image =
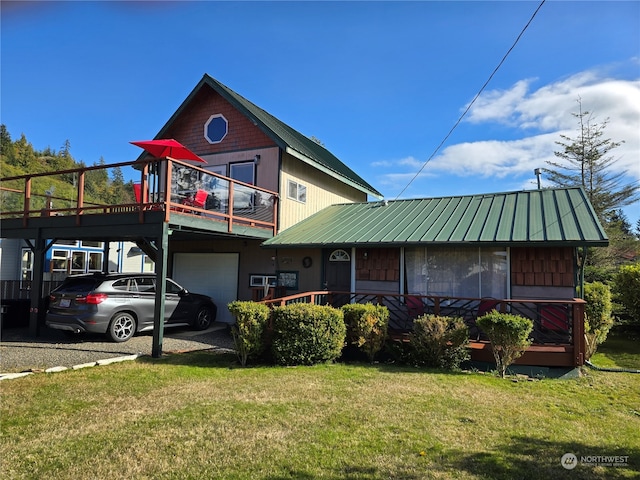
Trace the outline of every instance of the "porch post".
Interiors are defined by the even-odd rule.
[[[350,274],[351,278],[350,279],[350,291],[355,293],[356,289],[356,247],[352,247],[351,250]],[[353,303],[352,299],[349,303]]]
[[[46,308],[45,304],[42,300],[45,254],[47,249],[45,245],[45,239],[43,239],[41,229],[38,229],[37,237],[35,241],[35,247],[33,250],[34,256],[33,275],[31,284],[29,318],[29,332],[31,336],[38,336],[40,329],[39,322],[40,310]]]
[[[574,359],[574,366],[577,367],[584,365],[585,359],[585,349],[584,326],[584,310],[585,302],[584,300],[573,298],[574,301],[572,307],[573,333]]]
[[[405,284],[404,280],[405,278],[405,247],[400,247],[400,252],[399,259],[400,263],[399,268],[399,273],[400,277],[399,284],[399,294],[404,296],[405,292],[404,286]]]
[[[108,273],[109,269],[109,262],[110,248],[110,244],[109,240],[104,242],[103,255],[103,259],[101,269],[102,267],[102,272]]]
[[[161,229],[161,234],[157,239],[157,243],[158,249],[155,263],[156,273],[156,293],[155,298],[154,321],[153,339],[152,348],[152,358],[160,358],[162,354],[163,336],[164,331],[165,303],[168,250],[168,224],[163,221]]]

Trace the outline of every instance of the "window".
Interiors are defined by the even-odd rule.
[[[298,201],[302,203],[306,203],[306,186],[291,180],[288,180],[287,193],[288,198]]]
[[[125,278],[126,279],[122,279],[115,281],[112,285],[112,286],[115,290],[128,291],[130,290],[130,280]],[[133,286],[132,284],[132,291],[136,291],[135,287],[135,283]]]
[[[170,280],[166,279],[166,294],[179,294],[183,289],[175,283]]]
[[[81,246],[86,247],[92,247],[99,248],[103,248],[103,242],[95,241],[88,241],[84,240],[81,242]]]
[[[222,165],[216,165],[204,167],[205,169],[220,175],[225,176],[226,176],[226,164]]]
[[[138,291],[143,292],[155,292],[155,279],[150,277],[136,277],[135,282],[137,286]]]
[[[77,274],[86,272],[86,256],[85,252],[79,251],[73,251],[71,259],[71,274]]]
[[[262,287],[266,285],[275,286],[277,282],[277,277],[273,275],[261,274],[254,274],[250,276],[250,287]]]
[[[98,271],[102,271],[102,264],[103,254],[100,252],[89,252],[89,261],[88,270],[89,272]]]
[[[329,261],[332,262],[346,262],[350,261],[350,256],[345,250],[339,249],[338,250],[334,250],[329,257]]]
[[[79,243],[75,240],[63,240],[59,239],[54,243],[57,245],[66,245],[77,246],[77,243]]]
[[[407,284],[407,293],[442,296],[480,298],[484,297],[507,298],[507,253],[505,249],[495,248],[433,247],[428,248],[406,248],[405,253],[405,268]]]
[[[67,271],[67,266],[68,262],[67,251],[61,250],[53,250],[52,254],[51,265],[51,271]]]
[[[253,161],[231,164],[230,165],[230,178],[249,184],[254,185],[255,183],[255,165]]]
[[[33,262],[33,252],[29,249],[22,249],[21,262],[21,281],[27,281],[32,280]]]

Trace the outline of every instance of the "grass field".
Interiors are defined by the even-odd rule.
[[[532,381],[522,378],[501,379],[477,372],[451,373],[386,365],[343,364],[308,367],[238,367],[234,357],[198,352],[51,374],[34,375],[0,383],[1,401],[0,479],[73,479],[430,479],[484,478],[491,479],[602,479],[637,478],[640,474],[640,374],[588,371],[581,379]],[[594,357],[593,362],[629,368],[640,368],[638,341],[617,337]],[[601,455],[629,457],[620,467],[580,463],[581,457]],[[573,471],[562,468],[560,460],[565,453],[575,453],[579,463]]]

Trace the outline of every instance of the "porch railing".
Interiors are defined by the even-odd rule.
[[[414,318],[423,314],[431,314],[461,317],[468,326],[471,340],[486,342],[487,338],[476,323],[477,318],[494,309],[523,316],[532,320],[534,326],[532,336],[534,345],[564,345],[573,347],[575,365],[584,365],[584,300],[578,299],[557,300],[535,299],[506,299],[449,297],[379,293],[314,291],[268,300],[261,302],[271,306],[282,306],[294,303],[308,303],[339,306],[349,303],[370,303],[386,306],[390,311],[389,328],[394,334],[403,335],[412,331]]]
[[[270,230],[275,235],[278,193],[225,177],[214,172],[167,157],[167,158],[102,165],[60,171],[1,178],[0,190],[0,219],[11,218],[22,218],[25,227],[33,217],[66,216],[75,216],[79,225],[82,215],[127,213],[138,212],[140,223],[145,221],[144,211],[164,211],[166,223],[172,214],[189,215],[227,223],[229,232],[233,231],[234,224]],[[128,174],[138,178],[130,192],[121,190],[115,195],[95,194],[98,179],[113,178],[117,170],[127,169]],[[114,198],[109,202],[97,199]]]

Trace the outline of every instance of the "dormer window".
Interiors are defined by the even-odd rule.
[[[287,196],[288,198],[302,203],[306,203],[306,186],[297,182],[288,179]]]

